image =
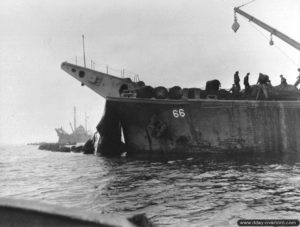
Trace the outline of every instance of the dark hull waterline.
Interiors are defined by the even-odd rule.
[[[126,149],[132,153],[157,154],[187,153],[220,152],[254,152],[277,153],[290,152],[294,153],[298,151],[300,147],[300,101],[248,101],[242,100],[238,101],[220,100],[163,100],[128,98],[112,98],[108,97],[106,103],[106,111],[102,121],[119,121],[114,125],[121,125],[124,135]],[[110,136],[113,137],[113,125],[110,129]],[[102,135],[107,135],[103,126],[104,132]]]

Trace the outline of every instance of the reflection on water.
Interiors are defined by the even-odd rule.
[[[6,147],[0,149],[0,196],[7,196],[25,199],[30,199],[67,206],[82,207],[87,210],[105,213],[117,213],[124,216],[129,216],[139,213],[145,213],[153,222],[163,226],[167,225],[210,226],[234,226],[239,218],[298,218],[300,210],[300,161],[297,157],[279,156],[263,157],[245,155],[225,157],[220,155],[171,159],[134,160],[127,158],[109,159],[72,153],[57,153],[37,150],[36,146],[24,146],[22,147]]]

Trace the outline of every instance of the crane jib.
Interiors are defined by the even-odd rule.
[[[271,33],[271,35],[277,36],[279,38],[293,47],[300,51],[300,43],[286,35],[285,34],[270,26],[258,19],[243,11],[238,7],[236,7],[235,9],[234,7],[234,12],[239,14],[243,16],[262,28],[266,30]],[[237,27],[235,31],[239,28]]]

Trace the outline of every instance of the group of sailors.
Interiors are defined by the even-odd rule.
[[[240,82],[239,71],[236,71],[234,75],[234,83],[229,91],[233,93],[239,93],[241,90]],[[271,85],[271,82],[268,75],[261,73],[259,73],[259,75],[258,80],[256,84],[260,85],[263,87]],[[243,81],[246,93],[250,91],[249,77],[250,73],[247,73],[245,76]],[[282,75],[280,75],[281,82],[280,85],[284,86],[288,85],[287,82],[286,78]],[[296,88],[300,83],[300,68],[298,69],[299,75],[297,78],[297,80],[294,85]]]

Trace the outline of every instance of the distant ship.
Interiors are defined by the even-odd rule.
[[[285,85],[274,87],[270,84],[259,83],[251,86],[249,90],[238,91],[236,95],[223,89],[219,90],[219,85],[216,79],[213,84],[208,82],[205,90],[198,88],[182,88],[178,86],[169,89],[162,87],[153,88],[141,82],[134,82],[129,79],[117,77],[73,64],[65,62],[60,67],[73,77],[106,99],[105,113],[97,128],[101,136],[101,141],[97,151],[105,155],[116,155],[125,149],[128,153],[146,155],[184,153],[219,152],[244,151],[271,153],[290,152],[299,152],[300,148],[300,92],[295,85]],[[286,42],[300,51],[300,44],[296,41],[243,11],[238,7],[233,10],[264,29]],[[235,16],[235,22],[232,27],[235,32],[239,26]],[[269,44],[273,45],[272,38]]]
[[[62,127],[60,128],[56,128],[55,130],[59,138],[58,141],[59,144],[71,145],[72,144],[84,143],[90,139],[92,138],[92,136],[90,132],[88,132],[87,127],[87,116],[85,119],[85,127],[81,125],[77,127],[76,124],[76,107],[74,107],[74,127],[70,122],[70,125],[72,132],[71,134],[67,133]]]

